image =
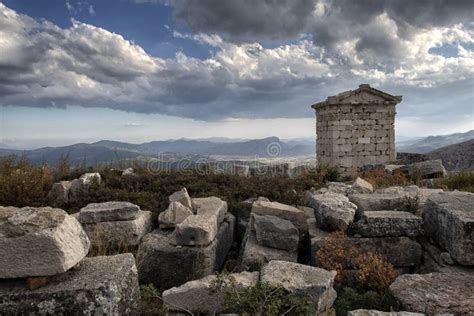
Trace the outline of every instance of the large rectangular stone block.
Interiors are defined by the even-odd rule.
[[[32,290],[27,290],[25,279],[18,279],[6,281],[0,281],[0,314],[5,315],[139,315],[140,293],[135,262],[133,255],[129,253],[111,256],[86,258],[75,267],[67,272],[50,277],[48,285]]]

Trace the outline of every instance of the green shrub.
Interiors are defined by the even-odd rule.
[[[474,172],[463,172],[459,173],[450,175],[442,180],[442,185],[451,190],[467,191],[470,192],[474,193]]]
[[[352,288],[345,287],[336,289],[338,294],[334,306],[337,316],[346,316],[349,311],[360,309],[372,309],[382,311],[398,311],[399,306],[395,298],[387,294],[383,295],[373,291],[368,291],[366,292]]]

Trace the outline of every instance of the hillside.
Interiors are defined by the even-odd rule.
[[[428,153],[442,147],[463,142],[474,139],[474,130],[463,133],[458,133],[447,135],[429,136],[420,140],[417,140],[411,143],[409,142],[404,142],[397,145],[397,151],[401,152],[418,153]]]
[[[441,159],[444,165],[447,170],[457,171],[464,170],[474,170],[474,139],[472,139],[464,142],[443,147],[428,153],[428,156],[432,159]]]

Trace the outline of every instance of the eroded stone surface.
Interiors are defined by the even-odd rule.
[[[354,190],[360,193],[372,193],[374,190],[372,184],[365,180],[359,177],[358,176],[354,182],[353,182],[352,186],[353,190]]]
[[[222,222],[227,212],[227,202],[224,201],[217,197],[206,197],[204,198],[193,198],[192,203],[195,214],[199,215],[216,216],[217,218],[218,224]]]
[[[401,307],[406,310],[415,312],[426,313],[430,315],[448,313],[459,315],[472,315],[474,308],[474,301],[473,297],[474,289],[474,273],[431,273],[427,274],[408,274],[399,276],[390,286],[390,291],[395,298],[401,303]]]
[[[129,202],[111,201],[100,203],[91,203],[81,209],[79,215],[79,221],[84,224],[96,223],[110,221],[126,221],[135,219],[140,211],[140,207],[136,205]]]
[[[174,228],[178,224],[185,220],[188,217],[194,215],[191,210],[180,203],[176,201],[171,203],[167,209],[161,213],[159,215],[158,219],[160,228]]]
[[[48,276],[64,272],[74,266],[86,256],[89,250],[90,242],[80,223],[61,209],[46,207],[35,208],[31,207],[18,208],[12,207],[0,207],[0,278],[17,278],[33,276]]]
[[[426,234],[434,239],[440,246],[448,251],[454,260],[465,265],[474,265],[474,193],[462,192],[447,192],[431,195],[428,199],[425,205],[423,215],[424,223],[424,227]]]
[[[283,219],[291,221],[298,229],[301,235],[307,235],[307,226],[306,219],[307,221],[307,216],[305,212],[295,207],[276,202],[259,201],[255,201],[252,206],[252,213],[258,215],[270,215],[279,217]]]
[[[363,214],[361,219],[355,223],[352,224],[349,230],[350,234],[359,234],[365,237],[396,237],[403,236],[416,237],[422,233],[422,225],[423,223],[421,218],[408,212],[396,211],[368,211]]]
[[[50,277],[47,285],[34,290],[27,290],[23,280],[0,281],[0,308],[1,314],[10,315],[72,315],[80,314],[91,315],[139,315],[140,294],[136,268],[133,254],[121,254],[113,256],[85,258],[74,268],[66,272]]]
[[[213,215],[193,215],[188,217],[180,223],[176,225],[175,232],[176,243],[179,245],[188,246],[205,246],[210,244],[214,239],[217,233],[218,229],[218,225],[217,216]]]
[[[279,218],[279,217],[267,215],[265,216],[253,215],[254,221],[254,227],[258,244],[263,246],[291,251],[297,251],[299,242],[299,234],[298,230],[290,221]]]
[[[192,204],[191,199],[188,193],[186,188],[184,188],[179,191],[176,192],[169,196],[169,202],[170,204],[176,201],[177,202],[181,203],[181,204],[190,209],[192,209]]]
[[[357,206],[356,217],[360,218],[364,212],[369,211],[392,210],[398,209],[402,206],[404,199],[405,195],[398,193],[375,193],[373,194],[355,194],[349,195],[349,200]]]
[[[212,282],[216,279],[216,275],[210,275],[198,280],[190,281],[178,287],[172,288],[163,292],[163,302],[170,310],[181,311],[185,310],[197,313],[204,313],[213,314],[225,311],[224,300],[224,295],[223,291],[211,291],[212,287]],[[234,286],[233,290],[239,291],[239,290],[253,286],[257,283],[259,276],[259,272],[244,272],[240,273],[233,273],[228,276],[234,281]]]
[[[318,224],[321,228],[336,230],[346,230],[353,221],[356,212],[357,206],[349,201],[347,197],[341,194],[329,192],[326,193],[313,195],[309,202],[309,205],[314,208],[316,217]]]
[[[53,184],[51,189],[49,192],[47,197],[49,202],[53,204],[54,205],[60,205],[58,206],[65,204],[69,202],[69,193],[71,185],[71,181],[61,181]]]
[[[423,316],[426,314],[422,313],[415,313],[402,311],[398,312],[386,312],[375,310],[358,309],[358,310],[349,311],[347,315],[348,316]]]
[[[407,171],[409,175],[414,176],[420,176],[423,178],[434,178],[443,177],[447,175],[447,173],[443,165],[441,160],[430,160],[426,161],[418,162],[405,166],[402,170]]]
[[[330,271],[297,263],[274,260],[268,263],[263,269],[261,275],[262,282],[268,282],[271,286],[282,287],[286,290],[299,296],[307,298],[314,302],[317,311],[322,312],[328,310],[332,305],[337,296],[336,292],[333,288],[334,279],[336,275],[336,271]]]

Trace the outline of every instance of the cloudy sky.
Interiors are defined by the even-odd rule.
[[[269,136],[288,138],[314,137],[314,113],[310,105],[336,93],[355,88],[364,82],[395,95],[403,95],[403,102],[397,107],[396,136],[419,136],[467,131],[474,128],[474,6],[472,0],[261,0],[87,0],[6,0],[0,2],[0,141],[2,146],[26,148],[108,139],[136,142],[175,138],[202,138],[206,137],[259,138]]]

